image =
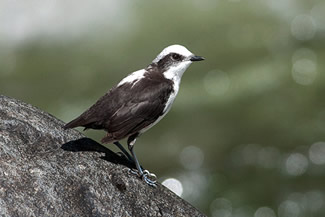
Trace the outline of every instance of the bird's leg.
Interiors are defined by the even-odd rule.
[[[118,140],[117,142],[112,143],[114,144],[120,149],[130,162],[131,163],[135,164],[135,162],[133,158],[128,152],[126,149],[125,150],[121,143],[120,144]],[[145,172],[147,171],[148,173],[148,170],[144,170],[142,166],[140,166],[144,173]],[[132,170],[131,171],[132,173],[137,174],[139,173]]]
[[[117,141],[112,144],[114,144],[119,148],[128,159],[131,163],[134,163],[134,159],[133,158],[124,148],[119,142],[120,141]]]
[[[137,159],[136,155],[134,151],[134,145],[136,141],[136,136],[132,136],[128,138],[128,147],[133,157],[135,165],[138,171],[138,175],[148,184],[151,186],[156,187],[156,175],[151,173],[147,170],[142,170],[142,169]],[[151,179],[149,178],[153,178],[153,180]]]

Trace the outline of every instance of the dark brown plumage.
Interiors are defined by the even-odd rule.
[[[162,114],[170,94],[173,90],[173,82],[165,78],[155,63],[147,68],[148,72],[144,73],[144,79],[136,80],[132,83],[125,83],[119,86],[113,88],[103,96],[92,106],[77,118],[65,125],[64,128],[72,128],[80,126],[87,128],[98,129],[103,129],[107,131],[107,136],[102,139],[102,143],[111,143],[130,136],[137,133],[142,129],[153,123]]]

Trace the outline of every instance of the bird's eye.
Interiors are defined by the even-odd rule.
[[[181,58],[181,55],[174,53],[173,55],[172,53],[172,57],[174,60],[178,60],[178,62]]]

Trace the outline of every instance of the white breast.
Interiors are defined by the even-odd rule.
[[[176,97],[179,90],[181,79],[186,69],[190,66],[191,62],[192,61],[186,61],[181,63],[176,66],[172,67],[165,72],[163,73],[164,77],[172,81],[173,81],[173,87],[174,91],[170,96],[166,104],[166,108],[165,106],[164,112],[168,112]]]

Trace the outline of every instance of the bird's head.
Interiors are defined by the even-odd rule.
[[[190,65],[192,62],[204,60],[204,58],[199,56],[197,56],[192,53],[186,48],[184,46],[178,45],[172,45],[167,47],[153,60],[152,64],[155,64],[159,69],[159,71],[163,73],[165,77],[169,79],[173,79],[177,78],[180,79],[185,71]]]

